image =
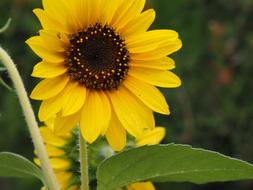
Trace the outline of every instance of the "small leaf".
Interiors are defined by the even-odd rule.
[[[10,18],[9,18],[5,25],[1,28],[0,29],[0,34],[6,31],[9,27],[11,23],[12,19]]]
[[[44,178],[41,170],[34,164],[27,159],[19,155],[12,153],[7,152],[3,152],[1,153],[0,154],[0,177],[22,177],[20,178],[27,177],[35,177],[39,179],[45,184],[44,182]]]
[[[1,67],[0,66],[0,71],[6,71],[8,69]]]
[[[12,89],[9,85],[5,83],[3,79],[0,77],[0,84],[1,84],[6,88],[11,91],[12,91]]]
[[[187,145],[182,145],[170,144],[168,145],[158,145],[141,147],[129,150],[116,155],[102,162],[97,171],[98,190],[116,190],[116,189],[138,181],[143,181],[147,180],[155,182],[189,182],[199,184],[214,182],[220,182],[253,179],[253,165],[246,162],[228,157],[218,153],[202,149],[195,149]]]

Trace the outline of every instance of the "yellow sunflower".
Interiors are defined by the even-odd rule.
[[[78,150],[76,142],[76,140],[72,138],[72,134],[70,133],[63,136],[57,135],[52,131],[51,127],[46,126],[40,128],[41,135],[42,135],[51,164],[62,190],[79,190],[80,185],[78,169],[78,168],[73,167],[78,164],[78,159],[73,159],[73,155],[74,153],[75,155]],[[40,165],[40,160],[36,157],[33,161],[38,165]]]
[[[34,12],[40,21],[43,28],[38,35],[29,39],[26,44],[43,60],[34,67],[32,76],[44,79],[32,91],[31,98],[42,101],[39,113],[39,118],[42,122],[53,117],[58,117],[61,123],[69,123],[69,125],[57,125],[55,130],[62,131],[61,126],[73,126],[72,124],[79,123],[84,139],[90,143],[94,142],[100,135],[106,135],[110,144],[118,150],[123,148],[126,143],[126,132],[136,138],[141,137],[145,129],[155,127],[153,111],[163,114],[169,115],[169,108],[163,95],[156,87],[171,88],[180,86],[181,82],[179,78],[169,70],[175,68],[175,62],[168,56],[180,49],[182,45],[177,32],[168,29],[147,31],[155,18],[155,11],[151,9],[143,11],[145,0],[75,0],[68,1],[64,0],[43,0],[43,9],[35,9]]]
[[[80,188],[79,170],[80,166],[79,159],[78,133],[78,129],[76,128],[69,133],[63,135],[54,133],[51,125],[47,125],[47,126],[39,128],[42,136],[54,171],[60,184],[62,190],[79,190]],[[89,160],[90,164],[90,172],[93,172],[94,177],[98,165],[102,160],[114,154],[114,152],[103,142],[95,146],[94,144],[89,147],[90,151],[90,155]],[[153,130],[149,129],[144,131],[142,138],[134,140],[136,142],[130,142],[131,146],[137,146],[157,144],[164,138],[166,132],[164,128],[160,127],[155,127]],[[154,185],[150,182],[138,182],[127,186],[126,189],[129,190],[155,190]],[[34,160],[36,164],[40,165],[39,159],[35,158]],[[98,160],[93,165],[94,160]],[[108,151],[104,151],[106,147]]]

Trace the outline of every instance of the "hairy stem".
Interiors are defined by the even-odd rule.
[[[88,167],[89,169],[88,164],[88,150],[87,145],[85,141],[82,136],[81,131],[80,132],[79,137],[80,143],[79,141],[80,145],[80,156],[81,172],[81,190],[89,190],[89,178]]]
[[[24,85],[17,69],[14,63],[10,57],[6,52],[5,50],[0,47],[0,60],[4,65],[9,73],[10,77],[12,80],[22,108],[24,113],[25,119],[27,123],[35,149],[36,149],[38,157],[41,163],[41,165],[45,178],[47,184],[50,190],[60,190],[60,188],[58,184],[50,163],[39,129],[34,113],[25,89]]]

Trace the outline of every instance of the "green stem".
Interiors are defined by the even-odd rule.
[[[89,169],[88,164],[88,149],[87,144],[83,138],[82,134],[81,133],[81,129],[80,132],[79,137],[80,143],[79,141],[80,145],[80,156],[81,172],[81,190],[89,190],[89,178],[88,167]]]
[[[60,190],[60,188],[58,184],[52,168],[45,148],[42,137],[40,133],[38,125],[31,105],[28,96],[21,78],[16,67],[14,63],[10,57],[6,52],[5,50],[0,47],[0,62],[1,60],[8,71],[11,79],[12,79],[17,94],[27,123],[30,134],[39,159],[41,163],[41,165],[46,182],[50,190]]]

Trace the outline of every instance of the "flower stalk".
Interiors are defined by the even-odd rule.
[[[82,135],[80,129],[79,135],[80,153],[80,157],[81,173],[81,190],[89,190],[89,177],[88,168],[89,170],[88,163],[88,149],[87,144]]]
[[[38,124],[35,117],[34,113],[25,89],[24,85],[17,69],[14,63],[11,58],[7,53],[1,46],[0,49],[0,61],[3,63],[7,70],[12,80],[22,108],[24,114],[33,143],[38,155],[39,160],[40,160],[43,173],[49,190],[60,190],[60,187],[54,174],[44,145],[42,137],[39,130]]]

